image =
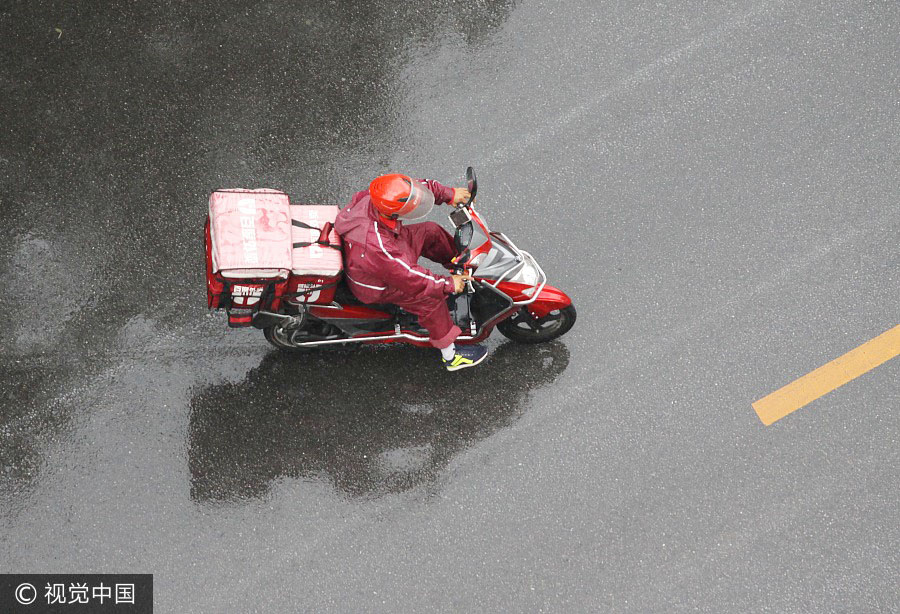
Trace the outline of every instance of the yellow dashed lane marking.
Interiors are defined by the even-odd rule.
[[[882,334],[815,370],[755,402],[752,406],[763,423],[768,426],[787,415],[869,371],[900,354],[900,324]]]

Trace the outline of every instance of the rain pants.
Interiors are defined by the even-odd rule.
[[[448,267],[456,252],[451,235],[435,222],[426,222],[404,226],[401,220],[397,220],[393,229],[378,213],[371,201],[368,189],[355,194],[348,205],[339,212],[334,227],[345,243],[345,276],[352,293],[363,303],[390,303],[418,316],[420,324],[428,330],[430,343],[437,348],[446,347],[462,333],[452,321],[446,302],[447,296],[453,293],[454,285],[451,276],[437,274],[417,264],[419,257],[423,257]],[[451,202],[454,190],[432,180],[421,180],[434,194],[436,204]]]

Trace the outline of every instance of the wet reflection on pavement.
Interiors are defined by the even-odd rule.
[[[431,486],[455,454],[514,422],[525,408],[528,393],[553,383],[568,365],[569,352],[561,342],[529,347],[503,343],[483,365],[460,373],[449,373],[417,362],[412,354],[423,350],[393,348],[383,351],[338,352],[318,362],[316,370],[304,370],[304,357],[271,353],[240,384],[222,384],[203,388],[194,395],[191,404],[189,455],[192,499],[199,502],[232,502],[265,495],[273,481],[283,478],[326,479],[349,497],[367,497]],[[415,365],[415,373],[397,373],[401,365]]]

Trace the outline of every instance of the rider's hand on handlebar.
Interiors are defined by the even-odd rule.
[[[454,293],[457,294],[461,293],[465,288],[465,282],[472,279],[471,275],[467,273],[463,274],[457,274],[451,275],[454,285]]]
[[[453,188],[453,197],[450,203],[452,206],[456,206],[459,204],[463,204],[468,202],[471,196],[470,192],[464,188]]]

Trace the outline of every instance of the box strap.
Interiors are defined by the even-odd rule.
[[[314,245],[319,245],[337,250],[343,253],[343,247],[339,244],[333,244],[329,242],[328,238],[333,228],[332,222],[326,222],[322,228],[310,225],[301,221],[292,219],[292,225],[307,229],[320,231],[319,238],[313,242],[299,242],[293,243],[293,248],[299,248]]]

